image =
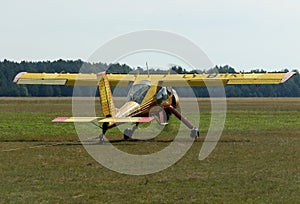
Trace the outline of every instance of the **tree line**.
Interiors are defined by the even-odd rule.
[[[121,64],[92,63],[85,62],[81,60],[64,60],[60,59],[55,61],[29,62],[25,61],[19,62],[14,62],[6,60],[0,62],[0,96],[12,96],[17,97],[32,96],[36,96],[40,97],[45,96],[53,96],[57,97],[62,96],[73,96],[73,87],[61,86],[29,85],[17,85],[12,82],[16,74],[20,72],[45,72],[68,73],[98,73],[105,70],[108,73],[120,73],[124,74],[129,73],[146,73],[149,71],[139,67],[135,68],[132,68],[125,64]],[[300,97],[300,76],[298,74],[286,83],[277,85],[229,85],[225,87],[226,96],[229,97]],[[154,74],[157,73],[165,73],[167,72],[184,74],[185,73],[213,73],[217,71],[219,73],[236,73],[235,69],[227,65],[225,66],[217,66],[208,70],[196,70],[188,71],[179,66],[174,66],[170,68],[170,71],[155,69],[150,69],[149,72]],[[209,97],[209,93],[206,87],[193,87],[192,89],[196,97]],[[190,96],[184,87],[174,87],[181,96]],[[116,95],[121,96],[125,96],[129,88],[130,87],[118,88]],[[267,71],[261,69],[256,69],[250,72],[263,73]],[[82,87],[82,93],[88,95],[89,89]],[[286,72],[290,70],[284,69],[283,72]],[[292,70],[298,72],[297,70]]]

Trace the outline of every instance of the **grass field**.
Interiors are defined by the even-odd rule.
[[[198,154],[204,139],[197,140],[185,156],[174,165],[167,169],[158,173],[142,176],[132,176],[120,174],[107,169],[99,164],[89,155],[78,141],[75,129],[73,124],[54,124],[49,121],[58,116],[70,115],[72,111],[71,99],[65,98],[0,98],[0,184],[0,203],[174,203],[300,203],[300,98],[256,98],[228,99],[228,108],[225,126],[222,136],[214,151],[203,161],[198,161]],[[131,151],[138,154],[157,150],[166,146],[168,141],[173,128],[178,122],[175,118],[171,118],[171,122],[158,140],[140,142],[136,141],[116,142],[115,146],[125,151]],[[209,124],[210,104],[208,99],[199,99],[199,104],[201,111],[201,135],[205,135]],[[116,130],[111,130],[107,136],[116,139],[122,139],[122,134]]]

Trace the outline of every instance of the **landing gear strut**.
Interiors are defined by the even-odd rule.
[[[186,118],[171,105],[167,107],[167,111],[168,110],[172,113],[180,120],[190,129],[191,129],[190,137],[195,138],[199,137],[199,132],[198,128],[194,127],[188,120],[187,118]]]
[[[104,143],[104,136],[108,128],[108,123],[106,122],[105,121],[102,125],[102,132],[99,136],[99,143],[102,144]]]
[[[138,124],[140,123],[136,123],[133,127],[132,129],[128,128],[127,127],[124,131],[124,140],[127,140],[131,138],[134,132],[138,127]]]

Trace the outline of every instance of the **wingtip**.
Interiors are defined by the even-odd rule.
[[[282,77],[281,83],[285,83],[287,81],[292,77],[298,73],[295,72],[287,72],[283,78]]]
[[[58,117],[54,119],[50,122],[63,122],[69,118],[70,117]]]
[[[101,77],[107,73],[104,71],[103,72],[99,72],[97,75],[97,77]]]
[[[144,122],[145,123],[153,121],[155,118],[153,117],[141,117],[139,120],[139,122]]]
[[[19,73],[15,76],[15,77],[13,81],[14,83],[18,83],[19,80],[22,76],[23,75],[27,73],[28,72],[21,72]]]

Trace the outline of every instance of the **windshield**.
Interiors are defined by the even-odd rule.
[[[160,104],[168,99],[167,87],[166,89],[166,87],[162,87],[157,93],[157,95],[156,93],[157,104],[161,105]]]
[[[150,81],[144,80],[137,84],[133,85],[129,92],[128,96],[127,101],[134,101],[139,104],[142,102],[146,94],[150,87]]]

